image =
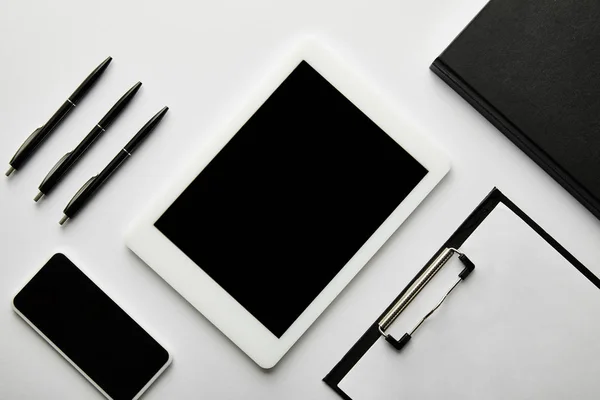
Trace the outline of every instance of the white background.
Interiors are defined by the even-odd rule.
[[[57,248],[68,248],[82,268],[174,355],[174,363],[143,398],[148,399],[338,399],[320,380],[491,189],[496,185],[596,274],[600,274],[600,222],[427,69],[430,64],[483,6],[486,0],[306,1],[117,1],[89,2],[81,0],[30,1],[4,0],[0,3],[0,160],[7,162],[28,134],[45,121],[98,63],[110,54],[115,59],[100,82],[22,170],[9,179],[0,179],[0,399],[98,399],[102,396],[10,310],[11,298]],[[445,148],[453,164],[452,171],[285,357],[273,371],[261,370],[123,245],[123,232],[151,197],[169,182],[175,169],[235,113],[293,41],[304,34],[316,35],[332,47],[376,88],[393,101],[397,111]],[[60,156],[74,147],[116,100],[139,79],[145,84],[125,115],[118,120],[53,195],[36,205],[32,200],[44,175]],[[83,182],[101,169],[148,118],[166,104],[172,109],[158,129],[84,211],[62,230],[57,223],[67,202]]]

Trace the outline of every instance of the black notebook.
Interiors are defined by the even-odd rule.
[[[433,63],[431,69],[475,108],[595,215],[600,219],[600,3],[596,0],[491,0],[465,29]]]

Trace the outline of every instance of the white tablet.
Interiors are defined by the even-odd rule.
[[[261,367],[273,367],[443,177],[449,169],[447,158],[422,135],[398,117],[395,109],[376,95],[362,79],[327,50],[312,41],[306,42],[287,57],[235,118],[215,134],[216,142],[201,149],[190,165],[174,178],[171,188],[160,195],[127,235],[127,243],[130,248]]]

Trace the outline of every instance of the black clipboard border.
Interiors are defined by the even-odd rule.
[[[501,202],[515,213],[587,278],[600,290],[600,280],[552,237],[511,201],[495,186],[491,191],[435,254],[386,309],[373,323],[362,336],[327,375],[322,380],[345,400],[352,400],[338,385],[347,374],[381,336],[376,323],[383,317],[407,290],[432,261],[447,247],[460,248],[466,240],[494,209]]]

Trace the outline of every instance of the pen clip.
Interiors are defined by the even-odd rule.
[[[47,179],[53,175],[56,171],[69,157],[72,153],[72,151],[67,153],[62,157],[61,157],[51,170],[49,172],[44,179],[40,185],[42,187],[47,180]]]
[[[98,176],[98,175],[91,177],[79,190],[73,197],[67,205],[65,209],[69,208],[79,197],[91,184]]]
[[[24,149],[25,149],[38,133],[43,129],[44,125],[42,125],[42,126],[35,129],[28,137],[19,148],[16,153],[13,159]]]

